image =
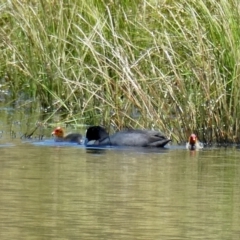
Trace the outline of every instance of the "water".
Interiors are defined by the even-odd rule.
[[[114,149],[98,151],[89,150],[73,144],[69,145],[46,144],[26,142],[16,139],[11,139],[2,143],[0,169],[0,239],[82,239],[86,240],[105,239],[162,239],[166,240],[181,239],[240,239],[240,162],[240,150],[233,148],[204,149],[197,152],[191,152],[181,147],[173,147],[169,149],[161,150],[127,149]]]

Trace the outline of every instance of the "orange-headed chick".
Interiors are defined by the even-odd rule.
[[[54,140],[57,142],[71,142],[81,144],[82,142],[82,135],[78,133],[71,133],[66,135],[65,137],[64,132],[64,131],[61,127],[57,127],[52,133],[53,137],[54,135]]]
[[[191,134],[188,141],[186,145],[186,148],[190,150],[196,150],[201,149],[203,148],[203,144],[200,142],[198,140],[197,136],[195,134]]]

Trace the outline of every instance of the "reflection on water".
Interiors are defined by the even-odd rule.
[[[25,143],[17,143],[12,147],[1,148],[0,175],[0,220],[1,224],[0,239],[110,239],[234,239],[238,239],[240,235],[239,227],[240,223],[240,193],[239,189],[240,177],[239,150],[233,149],[205,149],[194,154],[184,149],[170,149],[159,151],[142,151],[130,149],[106,149],[101,151],[87,150],[79,146],[44,146]]]

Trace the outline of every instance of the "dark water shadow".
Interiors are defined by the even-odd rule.
[[[91,149],[87,148],[86,149],[86,153],[89,154],[93,154],[98,155],[105,154],[106,153],[106,149],[100,148],[89,148]]]
[[[136,147],[118,146],[100,146],[102,147],[96,146],[90,146],[92,147],[87,146],[86,148],[86,152],[92,154],[102,154],[107,152],[105,151],[111,151],[128,152],[134,152],[144,154],[154,153],[161,154],[166,153],[171,149],[169,148],[156,148],[140,147]]]

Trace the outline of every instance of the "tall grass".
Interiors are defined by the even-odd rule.
[[[120,1],[101,1],[55,0],[35,1],[9,0],[0,4],[0,34],[2,41],[1,45],[0,74],[8,82],[13,98],[18,98],[20,91],[30,98],[38,100],[43,108],[53,111],[53,115],[61,110],[68,113],[65,120],[91,124],[101,124],[118,128],[131,127],[160,129],[177,141],[182,141],[192,132],[196,132],[204,142],[240,142],[239,122],[240,112],[239,102],[240,98],[239,57],[240,5],[237,0],[204,0],[158,1],[150,0]]]

